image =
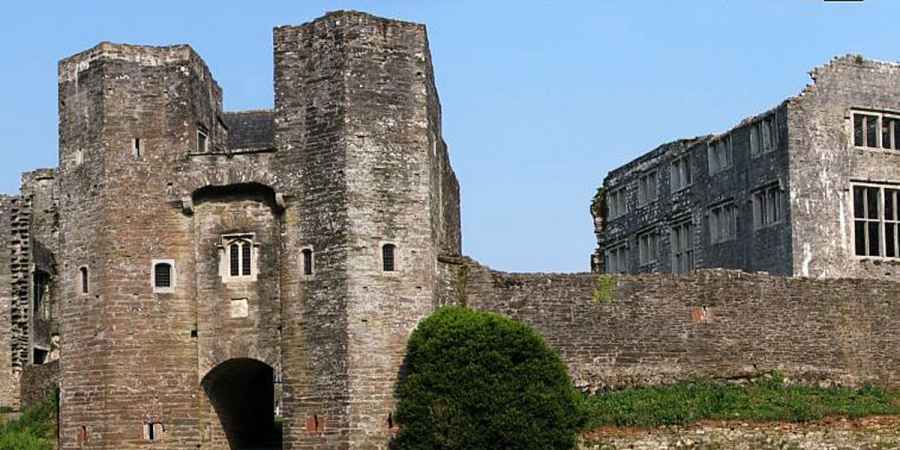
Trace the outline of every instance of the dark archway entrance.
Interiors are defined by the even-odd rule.
[[[253,359],[241,358],[223,362],[208,373],[202,382],[202,386],[215,410],[231,450],[273,450],[282,448],[281,430],[275,419],[274,370],[269,365]]]

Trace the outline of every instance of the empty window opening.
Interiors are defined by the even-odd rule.
[[[82,267],[79,269],[80,279],[80,290],[82,294],[89,294],[89,275],[87,267]]]
[[[303,271],[304,275],[313,275],[313,253],[311,249],[303,249],[302,251],[303,267]]]
[[[685,155],[674,160],[671,165],[671,174],[670,183],[672,192],[680,190],[685,188],[692,184],[692,174],[689,155]]]
[[[385,244],[382,248],[383,272],[391,272],[395,271],[396,260],[396,246],[392,244]]]
[[[36,270],[33,276],[33,317],[48,321],[50,317],[48,303],[50,291],[50,283],[51,277],[47,272]]]
[[[627,244],[620,244],[611,247],[610,249],[605,252],[605,265],[607,273],[628,273],[628,249]]]
[[[643,174],[640,178],[638,188],[638,202],[640,206],[654,201],[657,199],[657,172],[654,170]]]
[[[208,137],[208,132],[203,129],[198,129],[197,136],[197,153],[204,153],[208,152],[208,144],[209,146]]]
[[[900,114],[894,114],[882,112],[852,112],[853,130],[853,145],[857,147],[880,148],[894,150],[900,150]]]
[[[853,188],[854,231],[855,251],[856,256],[869,256],[893,258],[900,258],[900,213],[897,208],[900,204],[900,190],[890,187],[871,185],[860,186],[856,184]]]
[[[709,223],[710,241],[714,244],[730,241],[736,238],[737,225],[736,216],[736,209],[733,203],[724,204],[716,206],[710,209],[709,216]]]
[[[49,351],[45,349],[35,348],[33,350],[33,364],[37,365],[41,365],[46,363],[49,355]]]
[[[86,427],[82,425],[80,428],[78,436],[78,442],[81,444],[86,443],[88,440],[88,435]]]
[[[752,196],[754,227],[758,229],[764,227],[775,224],[780,222],[783,214],[782,209],[782,199],[783,193],[776,183],[772,185],[755,191]]]
[[[639,262],[642,267],[653,263],[657,261],[657,252],[658,236],[657,232],[654,230],[638,235],[639,251]]]
[[[607,196],[607,200],[609,215],[609,219],[613,219],[621,216],[626,213],[626,191],[624,187],[610,192]]]
[[[174,287],[173,278],[173,264],[168,262],[158,262],[153,265],[154,273],[154,287],[158,289],[170,289]]]
[[[133,156],[136,158],[141,158],[142,154],[141,140],[140,138],[137,138],[133,139]]]
[[[694,252],[693,225],[691,221],[686,221],[673,226],[671,232],[671,243],[673,259],[673,273],[686,273],[694,270]]]
[[[722,171],[731,168],[733,163],[732,144],[730,136],[725,136],[718,140],[709,143],[707,149],[709,174],[714,174]]]

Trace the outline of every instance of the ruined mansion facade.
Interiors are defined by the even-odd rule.
[[[0,406],[17,408],[59,390],[61,450],[196,449],[385,450],[396,430],[394,389],[402,371],[407,339],[419,321],[440,306],[454,304],[501,313],[534,326],[563,357],[577,386],[589,391],[668,382],[694,376],[736,378],[774,369],[803,382],[900,386],[900,284],[888,280],[782,277],[743,271],[703,270],[682,274],[511,274],[494,271],[461,254],[459,188],[441,132],[441,112],[424,25],[337,11],[303,25],[274,29],[274,110],[225,112],[222,91],[201,58],[189,46],[151,47],[104,43],[59,62],[59,167],[25,173],[19,195],[0,197],[0,235],[9,250],[0,254]],[[766,253],[770,273],[797,274],[793,260],[802,256],[812,275],[829,275],[846,250],[832,221],[850,220],[844,205],[853,185],[864,186],[863,200],[893,197],[895,135],[868,131],[894,126],[896,66],[843,58],[816,72],[816,85],[770,114],[733,132],[727,146],[734,160],[720,164],[723,175],[703,174],[700,148],[714,148],[723,136],[676,143],[639,160],[634,167],[610,174],[609,187],[626,186],[622,217],[606,219],[604,200],[595,203],[602,248],[638,229],[638,212],[658,222],[669,220],[676,196],[696,224],[703,220],[699,209],[723,200],[743,205],[759,185],[806,194],[783,199],[788,220],[773,223],[753,244]],[[868,252],[859,267],[886,270],[889,249],[879,233],[887,225],[886,204],[878,210]],[[676,157],[688,158],[694,178],[681,194],[668,195],[664,168]],[[769,146],[751,161],[738,153],[746,128],[770,122]],[[635,210],[630,181],[655,166],[657,199]],[[827,206],[843,212],[815,226],[813,214]],[[862,123],[861,145],[845,145],[855,122]],[[788,234],[780,224],[798,223],[807,216],[810,225]],[[696,251],[696,268],[714,253]],[[725,193],[737,186],[754,186],[744,193]]]
[[[900,64],[872,61],[855,55],[836,58],[810,73],[815,83],[773,109],[744,121],[725,133],[675,141],[662,146],[609,173],[592,205],[599,247],[593,258],[594,270],[610,273],[685,272],[700,268],[723,268],[822,278],[869,277],[900,280],[900,102]]]

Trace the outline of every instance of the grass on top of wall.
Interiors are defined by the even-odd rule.
[[[900,415],[900,392],[893,392],[869,386],[858,389],[835,387],[827,388],[786,384],[782,376],[775,375],[742,385],[721,383],[705,380],[697,380],[665,386],[639,388],[596,394],[585,399],[584,407],[589,429],[603,426],[646,427],[687,424],[703,420],[714,420],[807,422],[829,417],[858,417],[880,415]]]

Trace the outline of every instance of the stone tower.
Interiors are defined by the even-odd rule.
[[[274,448],[297,449],[384,449],[392,431],[393,392],[411,329],[437,304],[439,256],[460,254],[459,191],[441,135],[440,112],[424,26],[340,11],[305,25],[275,29],[275,111],[223,112],[221,91],[201,58],[188,46],[146,47],[105,43],[59,62],[60,168],[58,178],[60,220],[57,289],[61,298],[61,448],[66,449],[167,449]],[[282,435],[271,429],[276,408],[284,418]]]

